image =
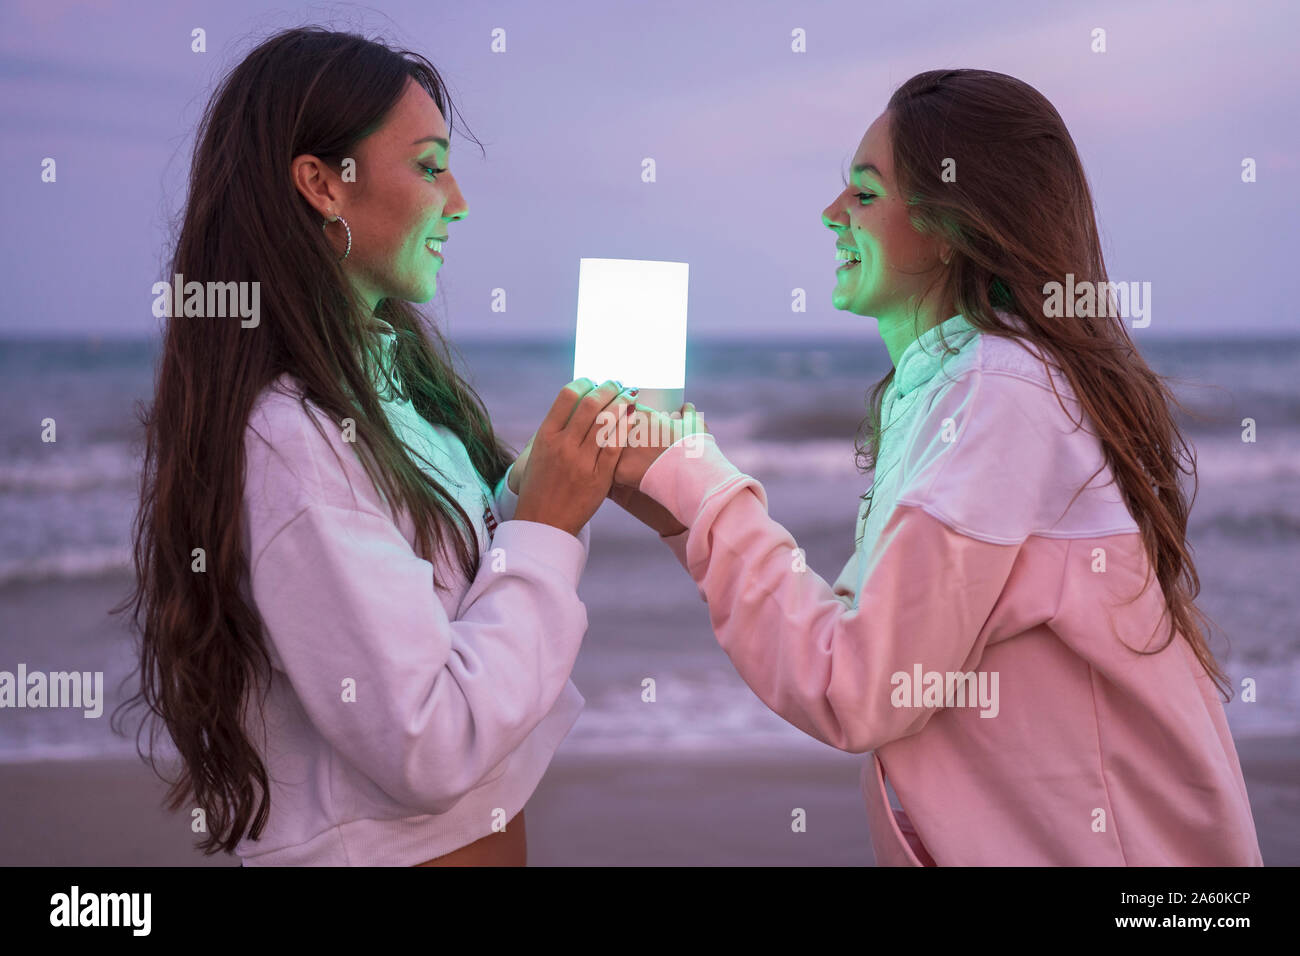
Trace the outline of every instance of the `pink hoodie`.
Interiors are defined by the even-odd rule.
[[[843,751],[872,754],[861,774],[869,829],[879,865],[1262,865],[1243,776],[1218,692],[1180,634],[1160,653],[1139,654],[1127,648],[1162,648],[1168,636],[1159,584],[1142,585],[1149,568],[1140,534],[1091,430],[1075,429],[1080,409],[1058,368],[1051,375],[1074,420],[1068,420],[1030,343],[982,334],[957,315],[909,345],[882,402],[885,429],[869,515],[858,514],[857,547],[832,585],[802,564],[802,553],[788,531],[768,515],[764,487],[726,460],[711,434],[685,438],[667,449],[647,471],[640,486],[689,529],[666,540],[706,600],[716,637],[745,681],[772,710],[807,733]],[[889,807],[886,775],[903,809]],[[956,351],[941,356],[940,333]]]

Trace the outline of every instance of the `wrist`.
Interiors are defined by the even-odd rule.
[[[669,513],[664,508],[652,526],[662,538],[674,537],[686,531],[687,527],[679,522]]]

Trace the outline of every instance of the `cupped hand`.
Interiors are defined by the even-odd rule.
[[[515,519],[551,524],[576,536],[608,495],[623,448],[619,442],[605,440],[609,415],[620,414],[629,403],[620,384],[609,380],[598,387],[583,377],[562,388],[526,450],[528,457],[519,480],[519,501],[515,510]]]
[[[692,403],[686,402],[672,416],[638,404],[627,425],[627,439],[614,476],[614,484],[639,490],[640,481],[650,466],[668,447],[684,437],[697,434],[711,434],[701,414],[696,411]]]
[[[682,533],[688,529],[664,506],[639,489],[640,481],[649,466],[668,445],[687,434],[710,433],[702,417],[695,409],[694,404],[687,402],[678,410],[677,431],[668,426],[674,419],[652,410],[638,408],[638,413],[644,411],[649,413],[644,420],[645,435],[659,437],[658,447],[650,446],[648,451],[631,443],[638,436],[629,430],[628,445],[624,449],[609,496],[627,512],[664,537],[671,537]],[[645,462],[628,460],[629,454],[644,455]],[[633,485],[620,482],[620,477],[638,483]],[[649,431],[652,424],[657,428],[664,427],[666,431]]]

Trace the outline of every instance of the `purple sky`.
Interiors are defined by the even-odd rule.
[[[382,34],[429,56],[452,85],[458,106],[488,153],[454,136],[451,163],[471,208],[467,220],[453,225],[433,314],[457,338],[572,332],[580,256],[679,260],[691,263],[691,335],[874,334],[874,321],[832,309],[833,240],[819,221],[864,130],[900,82],[923,69],[971,66],[1011,73],[1039,88],[1059,109],[1078,144],[1094,191],[1112,280],[1152,282],[1151,336],[1294,331],[1299,163],[1300,70],[1293,53],[1300,13],[1286,2],[1091,3],[1063,5],[1020,2],[870,4],[526,2],[285,5],[270,14],[256,3],[133,3],[8,0],[0,10],[0,156],[4,217],[0,227],[0,274],[7,292],[0,334],[146,335],[155,329],[151,285],[163,277],[163,222],[181,203],[193,126],[218,76],[270,31],[311,22]],[[40,182],[40,162],[47,155],[58,161],[58,183]],[[1248,155],[1258,163],[1258,182],[1242,184],[1239,164]],[[190,53],[190,29],[206,29],[208,53]],[[641,183],[641,159],[656,158],[658,182]],[[492,288],[507,289],[508,312],[490,311]],[[794,287],[807,289],[807,313],[789,310]],[[1090,52],[1090,32],[1106,29],[1108,52]],[[494,27],[506,29],[507,53],[489,51]],[[791,30],[806,30],[807,53],[790,52]]]

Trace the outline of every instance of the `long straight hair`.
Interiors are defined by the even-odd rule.
[[[1190,503],[1178,479],[1180,473],[1193,477],[1192,502],[1197,491],[1195,460],[1171,412],[1171,405],[1185,410],[1164,380],[1147,365],[1118,317],[1049,317],[1044,307],[1045,286],[1073,274],[1078,282],[1106,283],[1107,276],[1090,190],[1076,147],[1060,115],[1042,93],[1012,76],[982,70],[954,69],[923,72],[903,83],[888,101],[895,175],[915,228],[950,243],[954,252],[949,264],[921,298],[938,288],[938,301],[954,301],[958,313],[984,334],[1030,340],[1063,373],[1099,436],[1104,454],[1139,529],[1149,561],[1144,590],[1153,570],[1163,592],[1170,636],[1153,654],[1165,649],[1179,632],[1227,699],[1230,685],[1207,644],[1211,621],[1193,602],[1201,588],[1186,537]],[[873,470],[880,450],[882,402],[894,369],[868,391],[864,441],[855,447],[860,468]],[[944,181],[945,158],[957,158],[956,181]],[[1024,321],[1026,327],[1013,326],[996,313],[1000,310]]]
[[[356,453],[377,489],[414,520],[417,553],[428,560],[450,550],[467,578],[475,575],[479,552],[472,524],[452,494],[417,464],[384,415],[378,386],[400,388],[423,419],[450,428],[463,442],[474,466],[490,485],[498,481],[513,458],[494,433],[480,397],[456,372],[445,338],[408,303],[386,298],[373,314],[394,328],[396,385],[379,359],[375,323],[352,288],[321,227],[321,218],[292,184],[290,162],[300,154],[313,154],[337,169],[360,141],[380,127],[412,78],[430,95],[452,128],[454,107],[437,70],[423,56],[356,35],[309,27],[282,32],[262,42],[222,80],[206,107],[195,141],[187,196],[169,273],[181,273],[185,281],[260,282],[261,320],[248,329],[232,318],[170,317],[166,323],[152,404],[140,412],[145,445],[139,505],[133,528],[135,590],[113,613],[130,609],[139,639],[140,689],[123,706],[147,706],[140,728],[150,721],[149,762],[158,773],[152,746],[161,724],[183,761],[166,799],[172,811],[191,799],[206,812],[205,853],[232,852],[245,833],[257,840],[270,815],[267,769],[246,730],[246,709],[271,664],[259,617],[240,589],[249,569],[243,546],[244,444],[250,412],[261,393],[285,372],[295,379],[305,411],[308,401],[341,427],[344,417],[355,421]],[[190,569],[195,548],[206,551],[206,573]]]

